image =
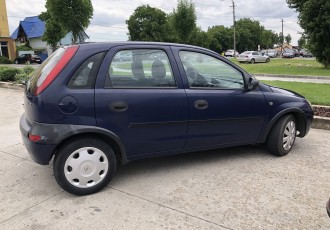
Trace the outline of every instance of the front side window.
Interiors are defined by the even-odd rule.
[[[106,87],[121,88],[137,88],[170,87],[176,87],[176,85],[168,57],[166,53],[162,50],[150,49],[138,49],[134,50],[124,50],[117,52],[112,61],[110,65],[106,82]]]
[[[198,87],[207,87],[227,89],[239,89],[244,88],[244,81],[242,73],[224,62],[211,56],[199,53],[187,51],[181,51],[179,54],[182,63],[190,86],[191,88]]]

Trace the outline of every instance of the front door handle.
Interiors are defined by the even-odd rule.
[[[128,109],[128,105],[125,102],[121,101],[115,101],[117,102],[112,102],[109,107],[110,107],[110,110],[114,112],[123,112],[127,110]]]
[[[208,107],[208,102],[205,100],[196,100],[194,103],[195,108],[201,110],[207,109]]]

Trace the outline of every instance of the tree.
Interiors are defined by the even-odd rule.
[[[46,22],[46,29],[44,34],[42,38],[42,40],[47,42],[52,48],[54,51],[57,47],[59,42],[65,35],[65,31],[55,20],[51,18],[48,12],[44,12],[39,15],[39,17],[40,19]]]
[[[210,42],[209,36],[208,36],[207,32],[203,31],[202,30],[201,28],[197,28],[193,31],[192,31],[190,39],[188,42],[188,44],[202,47],[207,48],[209,48]]]
[[[197,16],[196,15],[195,8],[194,4],[190,1],[186,0],[179,0],[178,3],[176,10],[174,10],[173,15],[173,23],[172,25],[178,35],[179,41],[179,42],[184,43],[188,43],[192,35],[196,30],[197,26],[196,25]]]
[[[330,5],[329,0],[287,0],[289,7],[296,9],[299,13],[299,20],[300,26],[304,29],[305,33],[308,38],[308,47],[315,56],[317,60],[321,63],[327,68],[330,66],[330,43],[328,42],[330,35],[330,29],[329,31],[330,23]]]
[[[307,43],[307,39],[305,35],[303,35],[299,38],[298,42],[298,46],[301,48],[305,48]]]
[[[91,0],[46,0],[46,5],[47,12],[50,16],[53,21],[49,21],[52,23],[56,22],[64,30],[68,32],[72,32],[73,38],[73,43],[77,42],[80,32],[84,31],[88,26],[93,15],[93,8]],[[48,28],[55,28],[52,26],[48,26]],[[47,31],[47,25],[46,29]],[[47,24],[47,20],[46,23]]]
[[[236,22],[237,40],[237,50],[240,52],[248,50],[256,50],[259,44],[260,46],[262,42],[262,33],[264,29],[264,27],[260,25],[261,24],[257,21],[246,18],[242,18],[244,19],[241,19]]]
[[[219,53],[224,52],[229,49],[233,48],[233,30],[230,28],[229,28],[222,26],[214,26],[210,28],[208,28],[207,34],[208,32],[211,42],[210,46],[209,48],[214,51]],[[213,40],[217,40],[220,47],[217,47],[217,43]],[[211,46],[212,43],[212,48]]]
[[[261,44],[260,44],[262,48],[266,49],[275,47],[273,46],[278,43],[278,38],[277,34],[276,34],[270,30],[265,30],[265,28],[262,32]]]
[[[286,37],[285,35],[285,42],[288,44],[290,44],[292,40],[292,38],[290,34],[289,33]]]
[[[135,9],[134,13],[130,17],[126,22],[128,26],[129,34],[129,40],[136,41],[167,41],[170,34],[169,32],[168,34],[169,26],[167,22],[167,17],[165,13],[159,9],[151,7],[148,5],[144,5]]]
[[[278,38],[278,45],[281,45],[281,47],[284,42],[284,34],[283,36],[282,32],[280,32]]]

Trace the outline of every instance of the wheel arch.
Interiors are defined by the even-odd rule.
[[[306,120],[303,111],[297,108],[289,108],[291,109],[287,109],[283,110],[274,116],[270,122],[268,124],[264,131],[261,139],[261,143],[264,143],[267,139],[270,132],[278,120],[279,120],[285,116],[289,115],[293,115],[295,117],[297,125],[297,129],[299,132],[298,138],[299,137],[304,137],[306,132]]]
[[[125,148],[121,141],[119,137],[113,133],[102,129],[88,128],[83,128],[85,129],[80,129],[76,130],[76,129],[71,133],[67,135],[66,134],[57,145],[54,152],[54,156],[58,154],[58,150],[63,146],[69,142],[79,139],[88,137],[100,139],[107,143],[108,144],[112,147],[115,153],[118,163],[122,165],[128,163],[126,152]]]

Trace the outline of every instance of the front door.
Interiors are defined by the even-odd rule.
[[[247,143],[252,143],[257,141],[263,125],[265,112],[265,101],[263,93],[258,89],[251,91],[245,89],[245,80],[242,72],[221,60],[211,55],[187,50],[176,50],[175,56],[182,65],[179,65],[182,71],[186,76],[186,90],[188,99],[189,115],[189,124],[185,148],[212,147],[226,145],[233,145]]]

